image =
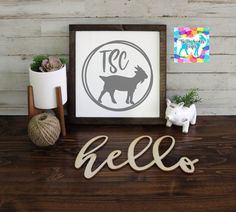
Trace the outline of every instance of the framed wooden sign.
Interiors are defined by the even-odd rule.
[[[164,119],[166,91],[166,25],[70,25],[70,47],[69,94],[69,118],[72,123],[85,124],[154,124],[163,123]]]

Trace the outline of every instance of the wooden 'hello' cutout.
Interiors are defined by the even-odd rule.
[[[84,174],[85,178],[89,179],[95,176],[106,164],[112,170],[120,169],[128,164],[133,169],[136,171],[142,171],[146,170],[156,164],[161,170],[166,171],[170,171],[174,170],[179,167],[186,173],[193,173],[195,170],[194,164],[198,162],[198,159],[191,160],[187,157],[184,156],[180,158],[178,162],[170,167],[166,167],[162,162],[162,161],[171,151],[174,147],[175,141],[174,137],[170,136],[163,136],[159,138],[154,142],[152,150],[153,158],[154,160],[148,164],[144,166],[137,166],[136,160],[144,154],[149,148],[153,142],[153,139],[149,136],[141,136],[132,141],[128,149],[128,160],[118,165],[116,165],[112,162],[122,154],[121,150],[115,150],[110,153],[105,161],[104,161],[94,170],[92,170],[94,164],[97,157],[95,152],[103,146],[108,140],[108,136],[102,135],[101,136],[97,136],[88,141],[83,147],[78,154],[75,161],[75,168],[79,169],[87,160],[88,162],[85,168]],[[144,139],[148,139],[149,141],[147,145],[139,153],[135,154],[134,151],[136,144]],[[166,139],[171,139],[171,143],[168,149],[162,154],[159,153],[159,147],[161,142]],[[86,151],[94,142],[99,140],[103,139],[102,143],[101,143],[93,149],[87,152]]]

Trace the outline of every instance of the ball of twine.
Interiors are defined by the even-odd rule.
[[[58,140],[61,130],[59,120],[53,115],[49,113],[43,113],[33,117],[30,121],[28,127],[28,133],[29,137],[33,143],[39,146],[47,146],[54,145],[57,140]]]

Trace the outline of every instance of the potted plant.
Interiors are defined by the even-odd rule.
[[[43,109],[52,109],[57,107],[56,94],[55,89],[59,86],[61,87],[62,99],[62,103],[65,104],[67,100],[67,88],[66,65],[66,59],[57,57],[56,56],[38,55],[33,58],[33,62],[30,66],[29,71],[29,76],[30,84],[33,88],[34,102],[36,108]]]
[[[197,115],[195,103],[202,101],[199,97],[197,90],[199,89],[192,89],[184,95],[182,96],[178,96],[180,95],[173,96],[172,101],[168,99],[167,98],[166,118],[167,119],[166,126],[171,128],[172,124],[179,126],[182,126],[182,132],[184,133],[188,133],[189,127],[190,124],[194,125],[196,123],[196,119]]]

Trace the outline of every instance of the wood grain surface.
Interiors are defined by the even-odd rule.
[[[236,117],[230,116],[226,117],[220,116],[212,117],[199,117],[196,126],[192,126],[187,135],[181,133],[181,128],[177,127],[168,128],[161,126],[91,126],[67,125],[68,132],[66,137],[58,141],[55,146],[44,148],[35,147],[27,137],[27,117],[0,117],[0,211],[74,211],[87,212],[125,211],[129,212],[136,211],[148,211],[152,212],[161,211],[236,211]],[[83,176],[84,167],[78,170],[74,168],[74,162],[78,152],[87,141],[97,135],[109,135],[109,141],[102,149],[97,152],[98,156],[96,165],[100,164],[113,149],[120,149],[123,153],[116,163],[126,160],[127,147],[134,138],[143,135],[150,135],[155,139],[164,135],[173,135],[176,139],[175,149],[162,161],[167,165],[174,164],[183,154],[191,159],[199,158],[199,162],[195,166],[196,170],[194,174],[183,173],[180,169],[170,172],[164,172],[155,167],[143,172],[135,172],[128,166],[116,171],[111,171],[106,167],[93,178],[87,181]],[[141,165],[149,162],[152,158],[151,152],[147,151],[137,163]],[[142,147],[142,143],[136,147],[138,152]],[[164,143],[161,149],[166,149],[168,144]]]
[[[69,24],[167,24],[167,95],[170,97],[175,94],[184,93],[189,89],[195,87],[200,89],[199,93],[203,100],[198,107],[199,114],[204,115],[236,115],[235,85],[236,75],[236,17],[235,12],[236,4],[236,0],[144,0],[111,0],[107,1],[103,0],[72,0],[62,1],[50,0],[52,1],[38,0],[31,1],[25,0],[0,0],[0,101],[0,114],[3,115],[27,115],[27,105],[26,90],[29,83],[28,78],[28,68],[33,56],[39,54],[59,55],[68,57],[69,51]],[[175,64],[173,60],[173,28],[178,26],[189,27],[209,27],[210,33],[210,62],[202,64]]]

